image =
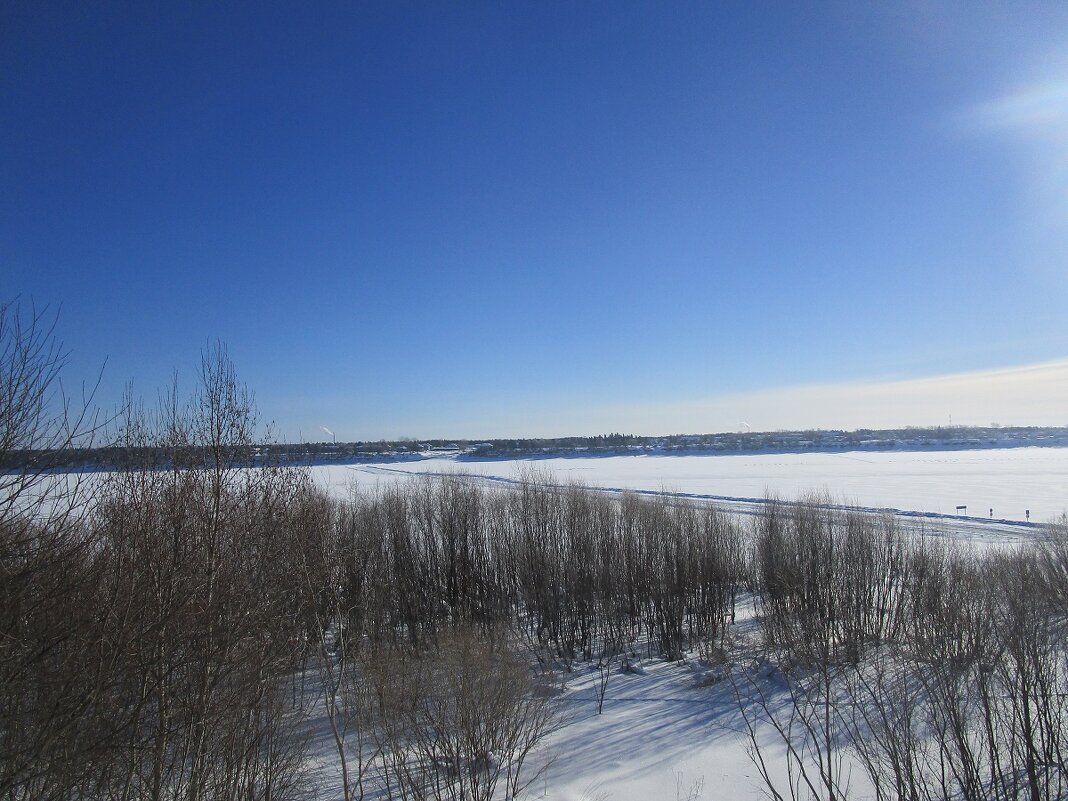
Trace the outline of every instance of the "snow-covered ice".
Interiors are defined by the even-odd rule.
[[[651,491],[664,491],[739,499],[757,499],[772,495],[791,500],[820,492],[843,504],[954,516],[957,506],[966,506],[969,517],[997,519],[1020,521],[1046,522],[1068,510],[1068,448],[1025,448],[951,451],[831,452],[740,455],[639,455],[533,458],[506,460],[448,456],[434,456],[406,462],[320,466],[313,468],[320,480],[339,490],[354,480],[365,487],[415,473],[462,473],[487,478],[514,480],[531,467],[550,472],[559,481],[575,480],[592,486]]]

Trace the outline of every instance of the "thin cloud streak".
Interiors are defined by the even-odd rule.
[[[823,429],[899,428],[909,426],[982,425],[1068,425],[1068,358],[1042,363],[921,378],[791,386],[748,392],[725,394],[692,401],[632,404],[578,405],[561,398],[545,399],[531,405],[496,404],[482,408],[477,416],[437,414],[434,420],[383,418],[344,430],[339,439],[374,439],[402,435],[428,439],[443,438],[463,439],[584,436],[613,432],[652,436],[685,433],[709,433],[746,430],[759,431]]]
[[[968,118],[979,128],[1018,130],[1030,134],[1044,134],[1059,137],[1063,136],[1062,124],[1068,119],[1068,81],[1062,79],[1029,85],[995,100],[980,104],[969,113]]]
[[[1061,64],[1059,68],[1048,72],[1042,79],[1019,84],[1014,90],[968,108],[962,117],[965,129],[974,133],[1004,136],[1015,142],[1030,162],[1030,180],[1035,190],[1034,207],[1026,212],[1031,216],[1045,217],[1053,226],[1060,226],[1068,216],[1068,64]]]
[[[572,423],[577,429],[566,433],[584,433],[615,430],[644,434],[699,433],[737,429],[739,419],[749,422],[753,430],[889,428],[956,424],[985,425],[995,422],[1006,425],[1068,425],[1068,359],[1031,365],[904,380],[799,386],[719,396],[700,401],[662,405],[620,406],[588,411]]]

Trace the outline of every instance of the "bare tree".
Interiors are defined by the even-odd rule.
[[[380,651],[369,659],[366,672],[378,698],[374,718],[384,757],[387,783],[400,798],[464,799],[489,801],[502,784],[505,799],[517,799],[541,773],[525,771],[530,752],[555,728],[556,716],[551,697],[537,691],[529,663],[509,651],[491,647],[467,627],[440,633],[436,650],[421,652]]]
[[[91,642],[100,632],[100,621],[93,613],[101,574],[93,540],[79,519],[85,497],[76,478],[53,471],[76,444],[89,445],[97,422],[91,410],[91,389],[77,401],[64,394],[60,377],[68,356],[54,335],[56,316],[45,310],[8,303],[0,305],[0,796],[37,797],[55,785],[68,789],[85,784],[84,768],[109,737],[111,728],[95,730],[89,738],[80,730],[82,715],[98,699],[110,654],[91,651]]]

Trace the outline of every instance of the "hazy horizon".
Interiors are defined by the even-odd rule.
[[[387,436],[345,436],[330,426],[317,425],[297,431],[297,441],[329,441],[333,435],[338,442],[417,439],[545,438],[593,436],[613,432],[645,436],[716,433],[744,430],[767,432],[782,430],[837,430],[923,428],[959,426],[1068,426],[1068,359],[1040,364],[931,377],[845,384],[803,385],[726,396],[685,403],[611,407],[577,410],[562,415],[530,413],[527,425],[487,417],[481,422],[462,424],[436,432],[431,428]],[[565,429],[549,421],[557,416],[586,423],[582,430]],[[926,419],[922,415],[930,408],[943,409],[943,416]],[[518,419],[521,411],[511,410],[511,419]]]

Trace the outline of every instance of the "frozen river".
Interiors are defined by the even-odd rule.
[[[535,458],[507,460],[435,455],[408,462],[318,466],[313,469],[319,479],[339,492],[353,481],[364,487],[426,473],[461,473],[492,481],[513,481],[532,468],[550,472],[558,483],[573,480],[597,487],[650,491],[666,491],[722,499],[760,499],[772,494],[785,499],[799,499],[819,492],[837,503],[953,516],[958,506],[966,506],[969,517],[997,519],[1019,521],[1046,522],[1068,510],[1068,448],[1026,448],[954,451],[830,452],[792,454],[720,455],[653,455]]]

